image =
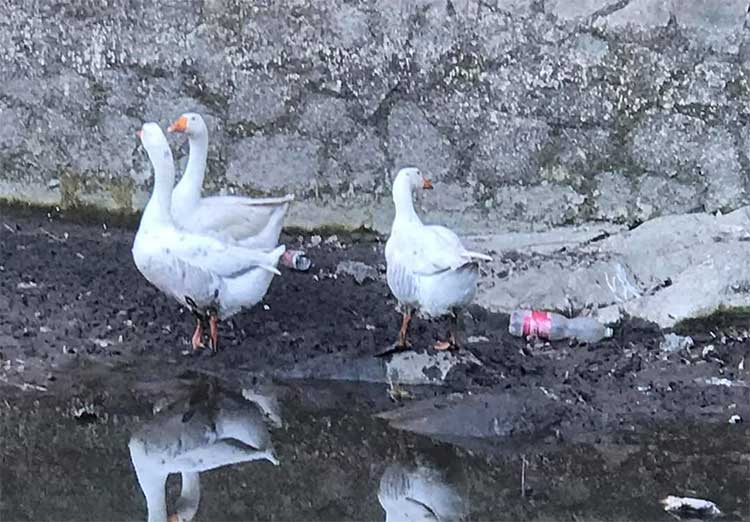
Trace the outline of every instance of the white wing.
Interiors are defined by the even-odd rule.
[[[176,231],[172,234],[166,234],[162,241],[162,248],[166,257],[172,256],[187,264],[217,275],[223,277],[236,277],[254,267],[259,267],[278,275],[281,273],[275,268],[278,258],[284,251],[283,247],[270,251],[246,248],[226,243],[212,237],[180,231]]]
[[[448,270],[454,270],[477,259],[491,260],[489,256],[469,251],[465,249],[457,235],[447,228],[440,226],[421,226],[407,227],[394,232],[394,240],[388,247],[388,255],[397,263],[410,269],[413,273],[421,275],[431,275]]]
[[[259,234],[268,224],[275,212],[293,200],[295,196],[289,195],[277,198],[250,198],[235,196],[214,196],[200,199],[195,208],[187,215],[178,216],[181,226],[190,230],[210,232],[224,232],[237,239]]]

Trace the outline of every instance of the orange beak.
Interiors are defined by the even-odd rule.
[[[167,129],[169,133],[176,132],[187,132],[188,121],[187,117],[181,116],[173,123]]]
[[[427,178],[425,178],[427,177],[423,178],[423,189],[433,189],[433,185],[431,181]]]
[[[138,139],[142,139],[142,130],[140,129],[136,131],[135,134]]]

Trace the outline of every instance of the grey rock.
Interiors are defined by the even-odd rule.
[[[706,126],[700,119],[679,114],[652,113],[646,116],[639,126],[630,135],[630,153],[637,165],[649,172],[656,173],[673,177],[679,176],[683,178],[698,176],[699,163]]]
[[[281,74],[261,71],[238,71],[233,80],[235,86],[229,100],[228,123],[233,124],[247,121],[261,127],[270,123],[286,114],[286,105],[296,94],[295,89]]]
[[[672,6],[675,6],[674,2],[659,0],[632,0],[605,18],[605,22],[608,27],[627,29],[627,28],[646,29],[652,29],[666,26],[672,13]]]
[[[679,2],[679,8],[675,9],[675,15],[679,24],[689,29],[696,29],[712,49],[721,52],[736,52],[737,48],[734,39],[742,32],[748,5],[744,0],[728,0],[719,4],[705,1],[696,0],[687,2]]]
[[[389,179],[389,172],[385,166],[387,161],[381,143],[380,139],[372,129],[367,128],[355,137],[340,149],[336,156],[337,165],[341,165],[344,171],[331,172],[327,177],[342,182],[348,181],[354,189],[375,194],[382,193],[385,185]]]
[[[471,187],[461,183],[449,183],[436,183],[437,190],[427,193],[423,193],[416,204],[420,207],[427,217],[430,222],[439,222],[445,219],[451,221],[455,220],[451,216],[459,215],[467,210],[474,202],[472,198],[468,197],[471,191]]]
[[[604,172],[596,176],[597,186],[594,192],[594,197],[596,209],[596,215],[598,219],[613,221],[626,221],[633,213],[632,203],[633,199],[633,193],[632,180],[623,174],[618,172]]]
[[[506,275],[486,279],[481,282],[477,298],[478,303],[491,309],[508,312],[517,308],[527,307],[553,309],[568,313],[587,308],[598,309],[598,319],[604,322],[615,322],[624,314],[643,318],[667,329],[683,319],[708,315],[722,307],[745,306],[750,302],[750,266],[746,261],[747,242],[750,237],[750,208],[745,207],[726,215],[718,216],[702,213],[667,216],[654,219],[632,230],[578,230],[559,229],[555,234],[516,234],[470,238],[470,243],[483,251],[501,252],[490,265],[491,270]]]
[[[368,18],[366,14],[353,5],[343,4],[340,8],[334,11],[332,21],[332,30],[337,35],[338,39],[345,48],[352,48],[357,45],[366,42],[369,34]]]
[[[495,206],[490,214],[494,217],[507,222],[515,220],[528,222],[537,225],[560,225],[571,221],[572,217],[578,213],[579,209],[585,202],[587,198],[570,187],[563,184],[553,184],[545,182],[539,185],[528,187],[521,185],[512,185],[499,188],[495,194]]]
[[[708,61],[696,65],[689,73],[687,78],[681,83],[676,86],[675,92],[672,97],[674,102],[681,105],[697,105],[707,107],[730,107],[732,103],[732,96],[728,86],[737,84],[742,81],[741,74],[738,68],[728,63],[719,61]]]
[[[313,95],[308,98],[300,117],[299,128],[303,133],[329,143],[335,144],[349,140],[356,129],[356,122],[349,117],[347,104],[344,100],[327,96]]]
[[[660,345],[660,350],[666,353],[674,353],[692,347],[694,343],[693,339],[689,336],[680,336],[674,333],[664,334],[664,338]]]
[[[449,142],[424,115],[419,107],[412,103],[403,103],[394,107],[390,114],[388,124],[388,149],[393,158],[396,168],[407,166],[417,166],[428,175],[438,180],[446,179],[455,167],[453,151]]]
[[[675,214],[694,212],[701,208],[701,195],[705,190],[705,186],[701,183],[690,184],[654,175],[649,175],[639,178],[634,213],[639,220],[646,220],[656,217],[663,212]]]
[[[545,5],[547,11],[562,19],[577,19],[591,16],[598,11],[610,5],[610,0],[581,0],[574,2],[569,2],[565,0],[552,0]]]
[[[702,172],[706,179],[708,191],[704,205],[705,210],[710,212],[735,208],[741,205],[745,198],[743,170],[737,152],[733,147],[734,139],[725,129],[714,129],[707,138],[703,146],[700,161]]]
[[[469,350],[456,353],[430,351],[432,352],[397,352],[385,362],[387,381],[392,384],[419,385],[425,384],[442,385],[451,370],[458,366],[482,366],[481,362]]]
[[[379,275],[377,269],[374,267],[361,262],[348,260],[339,262],[336,268],[336,274],[340,275],[344,274],[353,277],[357,284],[363,284],[368,281],[374,281],[379,279]]]
[[[473,160],[473,166],[477,176],[498,185],[513,182],[520,182],[527,185],[539,180],[540,154],[544,146],[549,140],[549,127],[545,122],[534,119],[518,118],[510,118],[494,113],[489,115],[493,125],[480,139]]]
[[[268,137],[264,136],[251,137],[241,141],[232,151],[227,168],[227,179],[238,184],[248,185],[266,191],[285,189],[308,189],[315,179],[317,168],[317,153],[319,146],[313,142],[298,136],[277,135]]]

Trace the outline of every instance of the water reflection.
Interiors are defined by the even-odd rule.
[[[467,507],[465,495],[465,476],[457,469],[452,474],[431,464],[420,464],[409,466],[396,463],[388,466],[383,474],[379,484],[378,499],[386,514],[385,521],[390,522],[413,521],[413,522],[430,521],[437,522],[465,520],[467,513]]]
[[[659,502],[667,495],[700,497],[715,502],[727,520],[748,520],[747,425],[653,427],[645,432],[626,431],[595,442],[541,441],[516,450],[511,440],[439,442],[408,431],[395,430],[374,414],[394,407],[382,385],[350,385],[289,381],[260,388],[252,377],[228,381],[191,371],[169,380],[160,372],[147,373],[141,369],[117,373],[108,368],[70,372],[61,377],[75,383],[41,400],[25,392],[10,390],[0,405],[0,520],[146,520],[142,497],[146,497],[149,520],[187,520],[194,516],[201,520],[435,520],[673,520]],[[181,492],[175,475],[164,484],[169,474],[182,475]],[[283,408],[283,430],[278,409],[279,401]]]
[[[166,522],[167,514],[165,486],[168,474],[180,472],[182,483],[180,496],[175,505],[176,512],[169,517],[170,522],[191,520],[197,512],[200,500],[200,472],[232,464],[260,460],[265,460],[278,465],[267,423],[280,424],[280,418],[274,398],[255,392],[246,393],[245,397],[229,394],[210,383],[204,382],[194,388],[188,398],[171,403],[131,436],[129,443],[130,455],[140,487],[146,499],[149,522]]]

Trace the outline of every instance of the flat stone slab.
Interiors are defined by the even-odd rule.
[[[388,383],[392,385],[442,385],[450,371],[458,366],[483,365],[470,351],[448,352],[431,351],[413,351],[397,352],[392,355],[381,358],[370,356],[354,358],[333,354],[303,361],[290,368],[281,369],[275,372],[276,376],[289,379],[314,379]]]
[[[483,279],[477,297],[477,303],[494,311],[508,313],[517,308],[551,309],[574,314],[583,309],[594,310],[603,322],[616,322],[625,314],[653,321],[665,329],[682,320],[710,314],[723,306],[745,306],[750,304],[750,264],[746,261],[750,246],[750,206],[725,215],[701,213],[666,216],[649,221],[632,230],[604,228],[599,232],[563,229],[556,240],[548,234],[510,234],[475,239],[476,244],[496,250],[495,260],[488,267],[492,275]]]

